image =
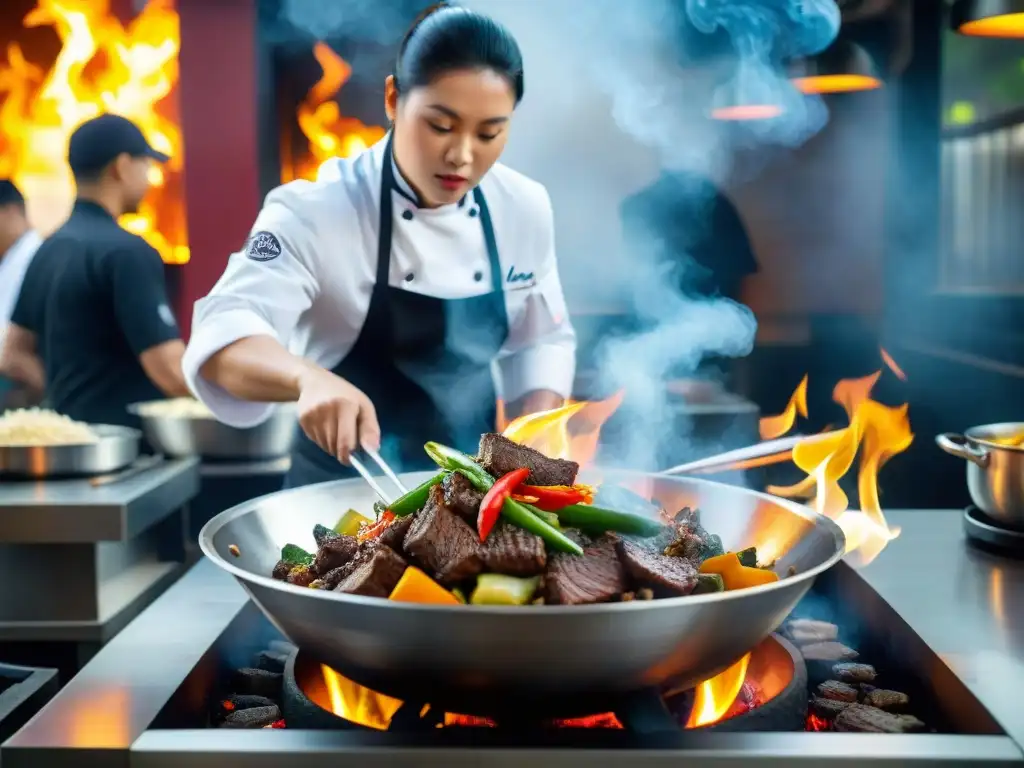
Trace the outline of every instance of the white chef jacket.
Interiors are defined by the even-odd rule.
[[[16,241],[0,259],[0,345],[2,343],[5,332],[18,297],[25,274],[35,254],[42,242],[42,237],[34,230],[28,230]]]
[[[382,164],[388,137],[356,157],[325,162],[315,183],[298,179],[268,193],[251,233],[271,232],[280,244],[280,255],[263,261],[250,258],[245,247],[230,257],[225,271],[208,296],[196,302],[191,337],[182,364],[190,389],[223,423],[242,428],[258,424],[270,414],[273,405],[241,401],[199,375],[199,369],[213,354],[239,339],[256,335],[272,336],[296,354],[330,370],[350,352],[366,318],[376,275]],[[479,184],[488,204],[500,257],[509,334],[492,367],[498,396],[509,403],[538,388],[569,397],[575,373],[576,336],[568,315],[558,272],[554,244],[553,215],[549,196],[542,185],[497,163]],[[491,270],[479,216],[471,216],[472,194],[459,204],[420,209],[398,190],[392,190],[393,222],[389,286],[437,298],[454,299],[484,295],[492,290]],[[408,186],[396,171],[396,180],[408,195]]]

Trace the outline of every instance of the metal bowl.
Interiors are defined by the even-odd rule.
[[[604,481],[642,481],[666,508],[699,507],[703,526],[720,536],[729,551],[756,545],[766,558],[778,555],[777,572],[795,574],[768,585],[730,592],[668,599],[581,606],[538,606],[516,607],[420,605],[300,588],[269,577],[283,544],[291,542],[313,550],[312,527],[317,523],[332,525],[346,508],[369,511],[376,497],[362,479],[337,481],[267,495],[222,512],[203,527],[199,539],[204,554],[237,578],[266,616],[301,650],[365,687],[406,700],[429,702],[458,712],[483,713],[507,707],[559,712],[596,711],[601,700],[664,682],[690,687],[723,671],[775,630],[812,585],[815,577],[841,559],[846,541],[836,523],[805,508],[768,495],[698,479],[605,472]],[[408,488],[425,481],[429,472],[402,476]]]
[[[121,426],[105,425],[89,425],[99,438],[95,443],[75,445],[31,446],[0,446],[0,474],[37,479],[66,476],[90,476],[112,472],[130,464],[139,457],[141,433],[137,430]]]
[[[993,522],[1018,531],[1024,531],[1024,423],[1010,422],[972,427],[961,434],[948,433],[937,436],[936,441],[939,447],[946,452],[966,460],[968,490],[974,504]]]
[[[148,407],[154,403],[137,403],[128,406],[128,411],[139,417],[145,438],[155,451],[174,457],[198,456],[205,459],[226,460],[263,460],[283,457],[290,453],[295,438],[297,421],[295,408],[286,405],[275,408],[265,421],[251,428],[240,429],[223,424],[212,417],[200,417],[153,414]]]

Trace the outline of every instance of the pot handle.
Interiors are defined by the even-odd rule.
[[[987,468],[990,460],[990,453],[985,450],[972,446],[963,435],[955,433],[942,433],[935,438],[937,446],[947,453],[974,463],[982,468]]]

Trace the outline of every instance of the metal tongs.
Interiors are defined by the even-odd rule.
[[[376,479],[368,470],[364,464],[354,454],[349,456],[351,465],[371,487],[385,505],[389,505],[395,500],[387,495]],[[376,450],[366,447],[362,447],[362,451],[371,458],[400,491],[400,495],[404,495],[409,492],[397,475],[383,459]]]

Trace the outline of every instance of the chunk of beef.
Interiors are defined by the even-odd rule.
[[[474,526],[477,518],[480,504],[484,496],[461,473],[455,472],[446,476],[442,484],[445,502],[449,508],[457,513]]]
[[[626,587],[625,571],[616,551],[616,537],[605,535],[587,545],[582,556],[559,552],[550,555],[545,578],[546,602],[571,605],[604,602],[611,600],[625,591]]]
[[[404,541],[405,551],[419,562],[442,584],[448,585],[479,574],[483,567],[483,548],[475,531],[446,505],[442,488],[434,485],[423,510],[418,513],[410,527]]]
[[[697,570],[691,562],[682,558],[664,555],[630,541],[622,539],[617,543],[618,551],[627,572],[636,582],[646,586],[659,587],[676,595],[689,595],[697,585]]]
[[[482,435],[479,446],[479,461],[484,468],[495,477],[500,477],[517,469],[528,467],[531,473],[527,478],[527,484],[547,486],[552,485],[574,485],[579,467],[578,463],[566,460],[550,458],[531,448],[520,445],[495,432]]]
[[[396,518],[379,537],[380,542],[401,554],[403,551],[403,545],[405,537],[414,520],[415,515],[411,514],[398,518]]]
[[[285,579],[290,584],[303,587],[307,587],[316,579],[316,575],[309,566],[301,565],[292,568]]]
[[[392,549],[386,546],[378,546],[372,550],[371,554],[337,585],[334,591],[357,595],[385,598],[389,596],[403,574],[407,566],[406,561]]]
[[[352,536],[335,535],[324,538],[317,552],[312,565],[312,570],[318,575],[324,575],[330,571],[343,566],[354,557],[359,546],[357,539]]]
[[[547,556],[543,540],[538,536],[516,526],[500,520],[484,542],[483,553],[484,568],[489,572],[522,577],[534,576],[544,571],[547,560]]]
[[[294,564],[284,560],[279,560],[274,567],[272,573],[272,577],[277,580],[286,581],[288,574],[294,566]]]

